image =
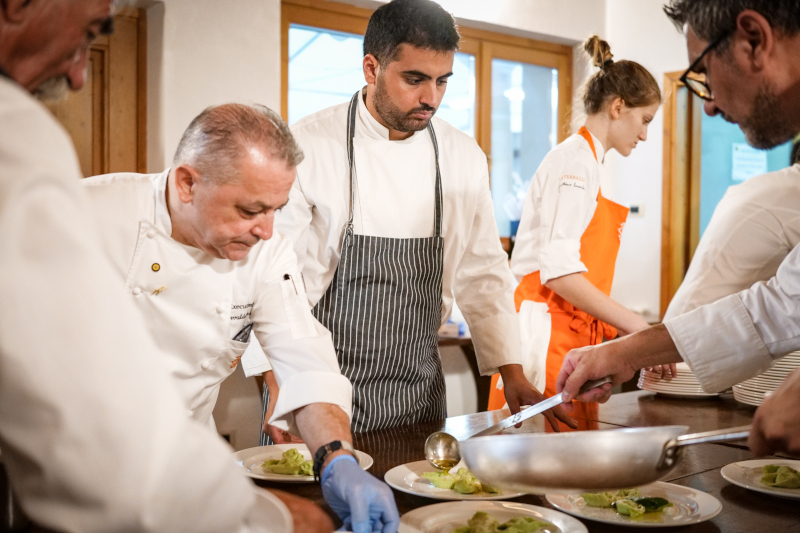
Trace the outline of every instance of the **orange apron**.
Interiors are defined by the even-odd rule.
[[[523,301],[530,300],[547,304],[552,326],[546,362],[546,377],[545,398],[555,394],[555,383],[566,354],[572,349],[599,344],[605,339],[612,339],[618,334],[615,328],[576,308],[540,282],[540,272],[536,271],[524,277],[515,292],[515,302],[518,313]],[[605,295],[610,295],[622,231],[629,209],[603,197],[599,190],[596,210],[580,241],[580,252],[581,260],[588,270],[582,274]],[[597,423],[588,421],[596,419],[597,403],[575,402],[573,416],[578,417],[579,429],[596,429]],[[501,409],[505,404],[502,386],[498,387],[499,373],[492,378],[488,410]],[[588,141],[596,160],[597,156],[591,135],[583,126],[578,133]],[[566,425],[559,423],[562,430],[570,430]]]

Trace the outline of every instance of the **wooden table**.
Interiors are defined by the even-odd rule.
[[[774,533],[786,531],[800,532],[800,502],[760,494],[728,483],[720,476],[720,467],[730,463],[754,458],[743,441],[731,444],[703,444],[686,447],[678,466],[664,480],[706,492],[718,498],[723,504],[722,512],[712,520],[692,526],[680,528],[680,532],[765,532]],[[754,409],[741,406],[731,398],[719,398],[707,400],[689,400],[667,399],[649,392],[639,391],[614,395],[606,404],[601,405],[595,422],[598,429],[680,424],[689,426],[690,433],[749,424],[752,420]],[[424,459],[423,446],[428,434],[442,429],[461,439],[507,417],[508,411],[491,411],[355,435],[355,447],[371,455],[376,461],[369,471],[381,480],[388,470],[400,464]],[[328,511],[318,484],[279,484],[258,481],[260,486],[288,491],[315,501]],[[439,501],[394,491],[400,515],[423,505],[435,504]],[[620,532],[620,528],[583,520],[590,532]],[[541,496],[529,495],[510,500],[547,507],[551,507]],[[624,528],[625,531],[635,532],[643,528]]]

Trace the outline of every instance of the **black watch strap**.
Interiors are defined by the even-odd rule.
[[[342,449],[350,453],[355,457],[355,451],[353,447],[349,442],[336,440],[320,447],[315,454],[313,464],[313,470],[315,481],[320,482],[322,467],[328,455],[334,452]]]

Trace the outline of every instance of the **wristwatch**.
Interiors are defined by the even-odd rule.
[[[315,481],[319,482],[320,480],[322,467],[328,455],[341,449],[346,451],[352,455],[357,459],[353,445],[347,441],[336,440],[324,445],[319,448],[315,454],[313,464],[313,470]]]

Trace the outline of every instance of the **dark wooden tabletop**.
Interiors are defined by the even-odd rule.
[[[754,458],[743,441],[730,444],[700,444],[686,447],[677,467],[662,480],[708,492],[722,502],[723,510],[716,518],[701,524],[680,528],[680,532],[765,532],[774,533],[786,531],[800,532],[800,501],[768,496],[732,485],[721,477],[720,468],[730,463]],[[592,425],[600,429],[665,425],[687,425],[691,433],[751,424],[754,410],[725,397],[706,400],[668,399],[649,392],[639,391],[614,395],[606,404],[602,404]],[[508,411],[491,411],[355,435],[355,447],[373,457],[374,463],[369,472],[381,479],[387,471],[398,465],[424,459],[423,445],[428,435],[435,431],[444,430],[458,438],[466,437],[508,416]],[[278,484],[259,481],[259,486],[287,491],[314,500],[330,512],[324,502],[319,484]],[[395,491],[396,503],[401,514],[425,505],[435,504],[439,501]],[[552,508],[543,498],[535,494],[509,500]],[[582,519],[590,532],[612,532],[621,529]],[[623,528],[632,533],[643,528]]]

